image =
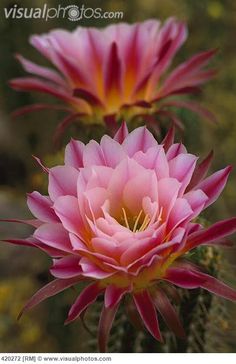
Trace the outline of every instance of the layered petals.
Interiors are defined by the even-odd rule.
[[[104,295],[104,303],[98,327],[98,339],[100,350],[105,352],[110,330],[119,306],[124,300],[130,308],[130,314],[136,323],[141,321],[154,338],[162,342],[158,321],[157,312],[161,315],[172,331],[180,337],[184,336],[183,329],[172,302],[173,290],[169,285],[190,289],[202,288],[230,300],[236,300],[236,291],[225,284],[201,271],[202,270],[184,259],[185,254],[197,247],[208,244],[212,246],[225,243],[225,238],[236,231],[236,217],[220,221],[206,228],[195,220],[204,209],[216,200],[226,183],[230,171],[228,167],[206,177],[208,167],[211,160],[211,154],[197,166],[197,156],[187,152],[183,144],[173,142],[173,128],[160,146],[147,128],[141,127],[129,133],[126,125],[122,124],[114,139],[108,136],[103,136],[100,142],[91,141],[86,145],[72,139],[66,148],[64,165],[46,169],[49,178],[48,191],[50,196],[43,196],[36,191],[28,195],[28,206],[37,219],[24,221],[35,228],[33,236],[27,239],[7,239],[8,243],[37,247],[54,258],[50,272],[57,279],[36,294],[26,306],[25,311],[45,299],[82,280],[91,282],[81,292],[70,310],[66,323],[82,318],[88,307],[96,301],[99,295]],[[16,219],[11,221],[22,222],[22,220]]]
[[[147,119],[153,118],[154,122],[164,115],[176,122],[178,119],[174,113],[168,110],[172,105],[162,101],[170,96],[188,94],[198,91],[200,86],[215,75],[215,70],[205,68],[215,53],[215,49],[198,54],[168,73],[167,71],[170,66],[175,55],[186,39],[187,35],[186,25],[170,17],[162,26],[158,20],[149,20],[131,25],[123,23],[108,26],[100,30],[93,28],[78,27],[72,32],[59,29],[51,31],[47,34],[35,35],[30,38],[30,42],[55,68],[44,67],[31,62],[20,55],[16,57],[26,72],[32,76],[13,79],[10,83],[11,87],[20,91],[34,91],[48,94],[64,102],[69,110],[73,117],[69,117],[69,123],[77,119],[87,122],[104,123],[113,133],[117,128],[117,121],[124,117],[129,118],[146,115]],[[23,113],[38,110],[37,106],[24,108]],[[202,116],[201,107],[196,106],[191,108]],[[58,127],[63,133],[66,128]],[[178,100],[174,106],[178,108]],[[181,122],[176,123],[181,127]],[[203,113],[208,116],[207,112]]]

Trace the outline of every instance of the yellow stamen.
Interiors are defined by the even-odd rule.
[[[150,219],[148,215],[146,215],[143,222],[141,226],[138,230],[139,232],[144,231],[147,227],[150,221]]]
[[[133,232],[136,232],[139,220],[142,214],[143,210],[140,210],[140,211],[135,221],[133,229]]]
[[[130,229],[130,228],[127,217],[126,212],[124,208],[122,208],[122,210],[124,218],[125,224],[128,229]]]

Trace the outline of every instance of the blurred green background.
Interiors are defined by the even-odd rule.
[[[52,139],[53,129],[62,115],[53,111],[44,111],[31,114],[13,121],[10,113],[22,105],[45,101],[53,102],[52,98],[36,94],[14,92],[8,87],[8,80],[25,74],[14,57],[14,53],[21,53],[27,58],[42,64],[47,64],[28,43],[29,36],[34,33],[43,33],[57,27],[73,30],[78,24],[65,19],[52,19],[47,21],[40,19],[5,19],[3,7],[9,8],[15,5],[27,7],[42,7],[45,2],[50,8],[59,5],[83,5],[94,8],[99,7],[106,11],[124,11],[123,21],[128,22],[141,21],[150,18],[156,18],[164,20],[171,15],[188,23],[189,36],[186,42],[174,60],[173,66],[196,53],[211,48],[220,48],[214,63],[219,70],[218,76],[203,88],[205,92],[195,97],[217,115],[219,125],[213,125],[205,120],[201,120],[191,113],[180,111],[179,114],[183,119],[185,127],[184,141],[190,151],[204,156],[212,149],[216,152],[212,170],[223,167],[228,164],[236,165],[236,48],[235,44],[236,28],[236,2],[231,0],[137,0],[129,1],[121,0],[63,1],[50,0],[44,1],[1,1],[0,6],[0,217],[21,218],[28,216],[25,200],[25,193],[37,189],[43,191],[44,181],[40,170],[31,157],[32,153],[52,165],[60,156],[53,154]],[[51,261],[42,253],[25,248],[9,246],[2,243],[0,247],[0,352],[83,352],[95,350],[94,341],[78,322],[66,327],[62,325],[69,307],[76,295],[73,291],[63,293],[43,304],[17,322],[16,317],[27,298],[51,278],[47,272]],[[222,345],[208,345],[205,341],[200,347],[200,351],[236,352],[236,323],[236,307],[227,303],[227,319],[218,330],[209,331],[206,338],[218,337]],[[234,168],[224,193],[217,203],[207,211],[206,216],[212,222],[220,218],[226,218],[235,214],[236,192],[235,184],[236,172]],[[26,227],[1,224],[0,231],[2,237],[27,236],[28,231]],[[64,139],[64,144],[72,135],[87,141],[93,132],[96,137],[104,130],[95,131],[87,129],[79,130],[72,127]],[[236,259],[235,250],[229,248],[223,256],[233,276],[227,279],[232,281],[236,274]],[[112,22],[110,20],[80,20],[79,25],[103,27]],[[158,351],[158,347],[151,345],[149,350]]]

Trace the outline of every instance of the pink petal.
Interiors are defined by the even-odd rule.
[[[54,209],[62,224],[67,231],[69,232],[76,233],[79,237],[84,230],[84,228],[83,221],[81,217],[77,198],[73,196],[62,196],[58,198],[57,198],[54,205]]]
[[[184,339],[185,335],[184,330],[181,323],[179,319],[176,311],[170,302],[164,291],[158,288],[152,295],[155,306],[162,316],[164,320],[169,327],[174,333],[177,336]]]
[[[85,192],[85,194],[84,194],[87,199],[89,203],[90,211],[91,209],[90,214],[88,211],[86,216],[91,217],[91,219],[96,218],[98,218],[98,216],[102,216],[102,207],[109,196],[107,189],[100,187],[95,187]]]
[[[62,105],[45,104],[41,103],[37,103],[35,104],[27,105],[19,108],[15,111],[11,113],[12,117],[15,118],[26,115],[28,113],[44,110],[53,110],[66,111],[70,111],[70,108]]]
[[[184,191],[186,187],[189,183],[192,177],[192,175],[194,171],[197,159],[197,157],[191,154],[180,154],[174,158],[170,160],[169,165],[169,171],[170,177],[175,178],[182,184],[181,189],[182,193]]]
[[[75,88],[73,92],[73,96],[77,97],[80,99],[82,99],[90,104],[91,106],[96,107],[104,108],[104,104],[102,102],[99,97],[98,97],[93,93],[89,91],[82,88]]]
[[[12,244],[18,245],[31,247],[35,247],[41,250],[46,253],[50,256],[55,258],[58,257],[62,257],[66,254],[68,254],[66,252],[61,250],[62,249],[58,249],[48,246],[34,238],[30,237],[31,238],[23,239],[2,239],[3,242],[6,242]]]
[[[86,183],[86,189],[87,191],[91,189],[98,188],[103,188],[107,189],[110,180],[113,174],[113,170],[111,167],[103,166],[94,166],[91,168],[87,167],[80,171],[80,176],[85,177]],[[78,186],[80,183],[80,177],[78,180]],[[79,192],[77,196],[80,196]]]
[[[109,277],[114,274],[114,271],[111,271],[111,267],[108,272],[108,270],[102,269],[87,258],[83,257],[80,262],[80,263],[83,273],[84,276],[96,279],[103,279]]]
[[[49,168],[48,168],[45,166],[44,165],[42,161],[41,162],[40,158],[37,157],[33,155],[32,156],[38,164],[47,175],[49,172]]]
[[[163,224],[157,229],[155,238],[151,238],[151,237],[144,239],[137,239],[137,237],[130,239],[129,247],[125,250],[120,259],[121,266],[122,265],[127,266],[131,264],[132,263],[136,262],[137,259],[144,258],[146,253],[147,253],[153,249],[159,247],[157,246],[161,243],[164,238],[165,230],[165,225]],[[163,246],[161,245],[160,245],[161,248]]]
[[[54,201],[59,197],[62,196],[67,195],[76,196],[77,194],[77,185],[78,173],[79,173],[75,168],[68,166],[57,166],[52,168],[51,168],[49,172],[49,183],[48,190],[50,198]]]
[[[178,286],[183,288],[192,289],[197,288],[202,286],[206,280],[206,277],[201,276],[196,273],[198,272],[194,272],[190,270],[186,270],[186,268],[181,268],[176,267],[178,268],[169,268],[166,272],[165,276],[162,278]]]
[[[110,308],[104,306],[101,313],[99,322],[98,331],[98,341],[99,351],[102,353],[106,352],[107,344],[109,336],[110,331],[116,314],[118,307],[118,305],[117,305]]]
[[[192,176],[192,178],[187,188],[187,191],[189,191],[198,185],[205,177],[208,171],[212,161],[213,157],[213,151],[211,151],[208,155],[200,164],[196,166],[195,170]]]
[[[204,278],[206,278],[205,282],[201,284],[201,287],[219,296],[232,301],[236,301],[236,289],[234,289],[232,288],[220,281],[215,278],[203,273],[198,272],[197,274],[201,277]]]
[[[52,208],[52,202],[49,197],[45,196],[42,196],[39,192],[35,191],[27,195],[27,204],[32,214],[40,220],[44,222],[58,222],[59,220]]]
[[[63,227],[60,223],[54,223],[49,224],[45,223],[35,230],[34,235],[35,238],[47,245],[54,248],[61,250],[65,252],[72,252],[72,246],[71,246],[69,237],[68,233]]]
[[[124,187],[128,180],[138,175],[140,175],[145,172],[145,169],[132,159],[124,159],[115,169],[113,173],[109,182],[108,188],[108,192],[110,197],[111,208],[114,213],[120,211],[121,207],[123,207],[123,203],[122,201],[123,195],[123,191]]]
[[[127,124],[124,122],[122,122],[121,126],[116,133],[113,139],[119,143],[122,144],[124,140],[125,140],[129,133],[128,131]]]
[[[126,157],[126,153],[124,151],[122,146],[117,142],[108,136],[106,135],[104,136],[103,136],[100,143],[104,158],[105,162],[108,167],[114,168]]]
[[[123,200],[128,209],[134,214],[138,214],[142,208],[142,202],[144,197],[149,196],[152,202],[158,199],[157,191],[158,193],[157,180],[156,176],[152,170],[146,170],[146,173],[139,175],[134,178],[129,180],[124,189],[123,194]]]
[[[189,85],[193,85],[204,82],[206,80],[201,80],[201,75],[202,69],[209,61],[216,52],[216,50],[212,50],[200,53],[194,56],[190,59],[177,67],[169,76],[165,81],[162,89],[161,94],[166,96],[171,93],[176,92],[178,88],[182,88]],[[210,74],[207,78],[211,77]]]
[[[125,303],[126,312],[129,320],[131,322],[135,329],[139,330],[143,330],[144,327],[143,322],[140,316],[137,311],[135,304],[133,300],[127,300]]]
[[[183,263],[181,269],[181,262],[179,265],[180,268],[172,268],[167,271],[167,279],[178,286],[186,288],[195,288],[200,287],[205,289],[217,295],[232,301],[236,301],[236,290],[230,287],[224,283],[215,278],[204,273],[200,272],[196,266],[190,263]],[[185,285],[188,280],[190,284]]]
[[[93,262],[97,261],[106,264],[104,263],[108,262],[116,267],[117,267],[117,263],[115,259],[114,260],[111,256],[107,256],[103,254],[96,251],[92,251],[90,250],[90,246],[86,246],[86,244],[81,241],[78,237],[73,234],[69,234],[70,236],[71,243],[75,252],[80,254],[80,255],[85,257],[86,256],[88,258],[81,258],[80,262],[80,266],[82,264],[84,270],[84,274],[96,274],[96,271],[101,277],[104,276],[111,275],[111,273],[106,272],[101,269],[98,268]]]
[[[26,59],[20,55],[16,55],[16,57],[21,64],[23,66],[24,70],[28,72],[44,78],[54,82],[60,85],[65,86],[65,81],[60,75],[60,74],[52,69],[50,69],[46,67],[40,66]]]
[[[115,258],[117,254],[118,248],[116,243],[113,238],[108,239],[104,238],[94,237],[91,242],[92,245],[95,251],[97,252],[111,257],[112,256]]]
[[[149,148],[154,147],[156,147],[158,144],[152,134],[148,131],[146,127],[139,127],[131,132],[126,138],[122,144],[129,157],[132,157],[136,152],[141,151],[146,152]]]
[[[170,241],[161,244],[157,246],[154,245],[154,247],[141,256],[140,256],[134,261],[129,264],[127,268],[129,272],[136,276],[145,268],[152,266],[154,266],[158,263],[160,263],[162,253],[164,257],[166,251],[167,252],[174,251],[178,248],[180,243],[183,238],[180,233],[176,238]]]
[[[106,288],[105,295],[105,307],[107,308],[111,308],[116,306],[121,300],[123,296],[127,293],[129,289],[126,287],[118,287],[114,285],[110,285]]]
[[[66,319],[65,324],[67,324],[76,319],[80,316],[83,311],[93,303],[95,302],[98,296],[103,290],[104,289],[101,289],[97,283],[93,283],[85,288],[80,294],[73,305],[72,306],[69,312],[67,320]]]
[[[17,223],[23,224],[35,227],[36,228],[38,228],[41,224],[42,226],[42,222],[36,219],[29,219],[25,220],[21,219],[0,219],[0,222],[4,222]]]
[[[76,256],[67,256],[60,259],[57,259],[53,261],[53,265],[50,270],[50,273],[56,278],[66,279],[76,277],[80,275],[82,271],[79,265],[80,257]]]
[[[173,19],[168,19],[164,26],[162,28],[160,32],[160,37],[159,35],[160,43],[158,57],[158,62],[156,63],[156,67],[153,72],[150,82],[150,87],[154,88],[157,83],[159,79],[161,74],[167,69],[171,62],[173,57],[179,48],[185,40],[187,36],[187,31],[186,27],[184,23],[178,23]]]
[[[11,239],[7,238],[9,239],[1,239],[1,241],[6,242],[12,244],[24,246],[31,247],[37,247],[34,242],[27,238],[28,239]]]
[[[162,146],[151,147],[145,154],[141,151],[137,152],[133,157],[134,161],[135,160],[141,165],[147,169],[154,169],[158,179],[169,177],[169,167],[164,150]]]
[[[73,102],[73,97],[65,90],[57,87],[52,83],[48,81],[41,80],[37,78],[29,77],[24,77],[20,78],[12,79],[9,83],[12,88],[16,90],[23,91],[36,91],[52,95],[57,98],[63,101],[68,102]]]
[[[18,317],[20,318],[22,315],[24,313],[30,309],[37,305],[46,299],[53,296],[74,285],[82,279],[78,277],[74,278],[66,279],[56,279],[53,281],[49,283],[34,294],[24,307],[20,313]]]
[[[154,304],[153,303],[148,292],[146,291],[143,291],[133,294],[133,298],[138,311],[147,329],[157,340],[162,341],[161,333],[160,333],[157,316]]]
[[[167,160],[170,161],[174,158],[178,156],[179,154],[183,154],[187,153],[187,151],[185,147],[182,143],[176,143],[172,145],[171,145],[167,152],[166,153]]]
[[[193,211],[190,206],[186,199],[182,198],[178,198],[175,202],[174,206],[172,208],[168,219],[167,230],[172,231],[170,230],[174,229],[182,223],[187,219],[192,216],[193,212]]]
[[[231,172],[232,168],[233,167],[229,166],[217,172],[207,178],[197,185],[197,188],[201,189],[208,197],[209,199],[205,206],[205,208],[207,207],[217,200],[217,199],[221,193],[225,186],[230,172]]]
[[[198,189],[198,190],[191,191],[186,194],[183,196],[188,202],[190,206],[193,211],[191,218],[192,219],[198,216],[199,214],[203,209],[208,199],[207,195],[201,190]]]
[[[118,50],[117,44],[114,42],[112,42],[108,54],[107,59],[104,65],[104,80],[105,84],[104,86],[105,90],[105,94],[109,97],[109,93],[111,93],[115,91],[118,95],[122,90],[121,77],[122,69],[121,60],[119,59]]]
[[[178,196],[181,185],[176,179],[170,178],[162,178],[158,183],[158,188],[159,208],[163,207],[164,219],[167,218]]]
[[[213,243],[214,245],[214,241],[216,241],[234,233],[236,230],[236,218],[230,218],[232,219],[228,219],[218,222],[214,224],[208,228],[199,230],[189,235],[188,240],[186,246],[186,250],[189,250],[194,248],[202,244],[206,244]]]
[[[78,169],[82,167],[83,167],[83,154],[85,146],[84,145],[82,142],[72,139],[71,140],[67,145],[65,151],[65,165],[74,167],[74,168]]]
[[[82,86],[86,86],[86,87],[90,84],[91,76],[86,68],[86,67],[83,66],[81,62],[79,63],[71,57],[70,57],[55,48],[53,49],[54,53],[54,59],[60,71],[68,77],[72,84]]]
[[[102,151],[102,150],[100,146],[96,141],[92,140],[85,146],[83,157],[83,160],[84,166],[100,165],[104,166],[106,165]]]
[[[165,152],[167,152],[170,147],[174,142],[175,133],[175,129],[173,125],[171,128],[169,128],[167,133],[161,144],[163,145]]]

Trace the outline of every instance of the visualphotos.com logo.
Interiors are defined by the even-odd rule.
[[[5,19],[42,19],[46,21],[57,18],[66,18],[71,21],[78,21],[82,19],[92,19],[90,18],[99,19],[123,19],[123,11],[103,11],[102,8],[96,8],[86,7],[83,5],[80,6],[74,5],[63,6],[59,5],[56,7],[49,7],[45,3],[42,8],[36,7],[20,7],[16,4],[15,4],[9,8],[4,8]]]

